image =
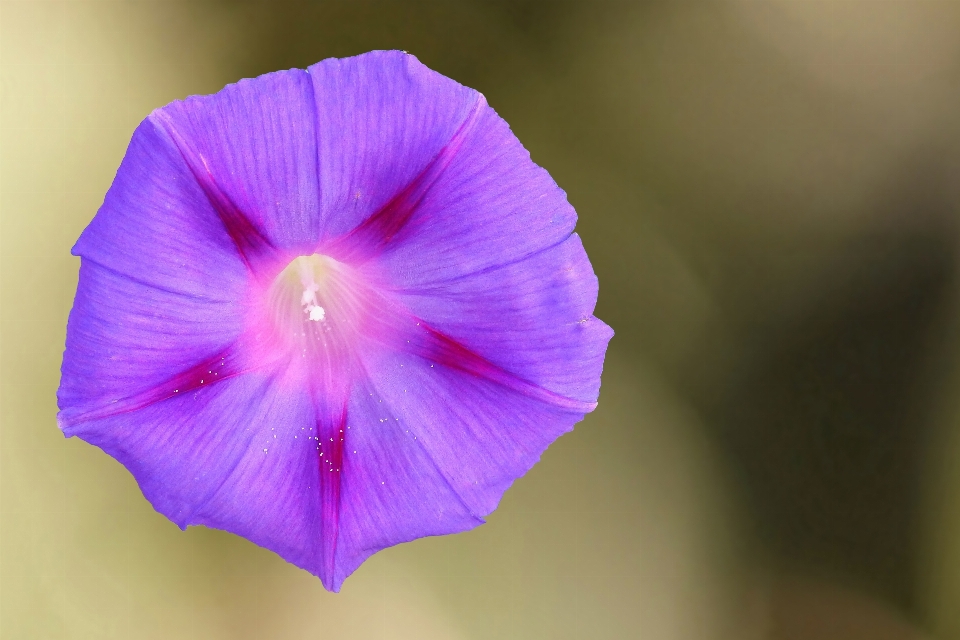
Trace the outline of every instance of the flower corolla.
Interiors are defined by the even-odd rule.
[[[598,284],[577,234],[575,212],[548,173],[538,166],[480,94],[424,67],[412,56],[396,51],[370,53],[241,81],[213,95],[187,98],[156,110],[137,128],[104,203],[72,251],[82,259],[75,303],[69,318],[60,389],[58,422],[64,433],[96,445],[128,468],[153,507],[180,526],[204,525],[237,533],[313,573],[334,592],[365,559],[380,549],[423,536],[464,531],[482,523],[511,483],[535,463],[547,446],[595,407],[610,328],[593,316]]]

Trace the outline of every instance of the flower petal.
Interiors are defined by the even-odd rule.
[[[320,576],[328,588],[332,588],[338,517],[340,469],[333,473],[323,466],[321,452],[331,453],[332,446],[320,447],[342,428],[339,414],[332,423],[329,414],[321,414],[310,395],[278,384],[279,373],[248,373],[220,383],[143,407],[134,413],[124,413],[78,424],[69,431],[106,451],[129,469],[154,507],[181,527],[197,524],[228,530],[278,553],[287,560]]]
[[[103,204],[74,247],[72,253],[146,285],[190,296],[218,301],[232,300],[236,291],[244,286],[246,273],[235,246],[211,204],[170,139],[148,118],[138,126]]]
[[[406,419],[397,420],[398,410],[380,396],[375,388],[366,384],[358,384],[354,388],[348,411],[340,508],[335,589],[369,556],[384,548],[421,537],[464,531],[483,523],[482,518],[463,501],[444,473],[430,457],[429,453],[410,431]]]
[[[191,368],[223,354],[242,332],[242,304],[250,275],[215,212],[168,139],[148,120],[137,129],[113,185],[99,211],[72,251],[83,258],[75,303],[70,315],[58,400],[61,411],[58,417],[63,428],[90,412],[101,412],[120,401],[148,393]]]
[[[342,505],[338,566],[348,575],[364,558],[382,548],[419,537],[461,531],[482,523],[482,517],[494,510],[505,490],[537,461],[546,447],[595,407],[606,346],[613,331],[592,315],[597,295],[597,282],[578,237],[574,234],[561,243],[521,260],[416,291],[399,292],[381,303],[383,321],[393,325],[380,349],[366,348],[362,353],[364,370],[369,379],[369,397],[351,398],[350,442]],[[377,480],[391,483],[390,493]],[[410,447],[422,447],[418,455]]]
[[[325,60],[308,68],[316,99],[319,168],[321,179],[321,209],[325,222],[324,237],[329,240],[349,232],[379,211],[413,182],[445,148],[482,98],[479,94],[425,67],[413,56],[397,51],[375,51],[351,58]],[[384,220],[387,230],[396,225]],[[403,210],[394,212],[402,218]]]
[[[604,355],[613,330],[592,315],[597,300],[598,284],[578,236],[574,234],[561,243],[519,261],[484,270],[432,286],[398,293],[399,298],[409,311],[436,330],[520,379],[559,395],[585,403],[595,402],[598,396]],[[421,351],[416,351],[435,362],[443,361]]]
[[[451,143],[455,149],[418,201],[403,230],[378,261],[386,280],[398,289],[417,289],[520,260],[562,242],[573,232],[577,216],[564,194],[545,170],[533,163],[528,153],[499,116],[483,101],[468,125]]]
[[[372,396],[382,408],[377,422],[351,423],[351,431],[369,429],[379,436],[390,422],[421,447],[429,462],[418,465],[406,476],[394,479],[405,484],[402,490],[415,496],[419,484],[428,484],[431,490],[422,494],[420,501],[389,510],[366,498],[344,502],[359,516],[395,523],[388,531],[394,537],[384,540],[379,533],[359,528],[360,537],[352,542],[352,549],[369,550],[421,536],[452,532],[481,523],[481,518],[495,509],[504,491],[539,459],[546,447],[575,424],[590,406],[561,406],[506,386],[497,381],[401,352],[383,352],[366,361]],[[375,483],[367,482],[361,489],[351,485],[351,492],[359,498],[377,490]],[[453,491],[446,495],[435,489],[441,484],[434,477],[442,478],[442,485]],[[351,467],[347,482],[358,482]],[[464,509],[475,518],[472,522],[461,515]],[[428,483],[419,480],[424,472],[431,477]],[[446,520],[445,514],[457,514]],[[363,450],[357,452],[362,462]]]
[[[144,286],[92,262],[81,265],[81,281],[70,318],[58,398],[60,409],[57,420],[66,434],[71,435],[71,427],[81,422],[132,411],[180,393],[186,394],[199,387],[212,385],[239,373],[243,366],[231,346],[236,340],[239,328],[235,322],[223,322],[222,315],[239,312],[232,304],[194,298],[180,293]]]
[[[318,191],[316,122],[312,82],[307,72],[299,68],[243,80],[209,96],[192,96],[183,101],[177,101],[155,111],[150,117],[162,127],[176,144],[198,181],[227,214],[226,221],[242,250],[245,242],[255,245],[257,240],[292,253],[311,253],[316,244],[321,226]]]
[[[506,123],[488,106],[482,95],[424,67],[412,55],[386,50],[341,60],[326,60],[310,68],[317,99],[320,168],[326,241],[332,257],[349,262],[377,257],[390,245],[382,263],[399,287],[435,282],[519,259],[562,241],[574,229],[576,214],[547,172],[533,163]]]

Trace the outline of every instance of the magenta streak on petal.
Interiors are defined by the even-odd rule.
[[[275,247],[249,219],[245,213],[219,188],[203,156],[195,152],[162,111],[158,110],[152,114],[162,130],[170,137],[217,214],[229,236],[231,237],[247,267],[253,272],[257,263],[275,253]]]
[[[340,502],[343,468],[343,454],[347,428],[347,410],[345,404],[338,415],[329,420],[318,416],[316,427],[318,442],[318,454],[320,501],[322,513],[321,575],[332,582],[336,571],[336,552],[339,535],[339,523],[341,508]]]
[[[464,372],[476,377],[494,382],[526,396],[575,413],[588,413],[596,409],[597,403],[580,401],[548,390],[534,383],[523,379],[496,365],[459,342],[439,331],[429,327],[423,321],[417,324],[421,330],[416,340],[411,340],[408,346],[411,352],[432,362]]]
[[[449,141],[414,179],[403,189],[389,200],[385,205],[347,234],[334,242],[326,251],[339,260],[356,264],[372,258],[382,251],[408,224],[418,207],[433,185],[450,164],[486,105],[484,97],[480,95],[476,103]]]
[[[72,421],[73,425],[114,416],[135,411],[156,403],[172,398],[191,394],[202,388],[211,387],[222,381],[249,371],[238,366],[234,348],[230,347],[213,357],[205,360],[159,384],[141,393],[115,400],[105,408],[89,412]]]

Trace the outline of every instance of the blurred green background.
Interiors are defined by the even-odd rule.
[[[695,2],[440,1],[290,3],[0,0],[0,638],[362,639],[764,639],[960,638],[960,355],[957,275],[960,198],[960,2],[770,0]],[[199,527],[183,532],[153,511],[121,465],[79,440],[63,440],[55,424],[59,364],[79,263],[68,251],[101,202],[135,126],[153,109],[190,94],[211,93],[242,77],[388,47],[408,50],[430,67],[480,91],[563,188],[580,215],[578,228],[602,285],[596,314],[614,327],[599,408],[546,452],[541,463],[513,486],[487,524],[466,534],[422,540],[381,552],[360,568],[338,596],[324,592],[318,580],[243,540]]]

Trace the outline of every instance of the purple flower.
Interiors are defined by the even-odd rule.
[[[596,406],[604,353],[613,331],[593,316],[598,284],[574,227],[576,214],[550,176],[536,164],[480,94],[427,69],[413,57],[399,52],[374,52],[238,82],[211,96],[192,97],[156,110],[138,127],[103,205],[73,249],[83,259],[62,368],[58,421],[63,432],[98,446],[130,469],[152,506],[182,527],[197,523],[238,533],[316,575],[334,592],[371,553],[418,537],[464,531],[481,524],[511,483],[533,465],[546,447]]]

